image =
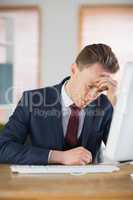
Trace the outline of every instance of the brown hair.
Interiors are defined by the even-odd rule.
[[[88,67],[93,64],[96,63],[97,63],[101,64],[106,71],[113,73],[117,72],[119,69],[119,64],[117,59],[115,55],[112,51],[112,50],[108,45],[102,44],[91,44],[93,45],[88,45],[85,47],[83,49],[79,54],[76,59],[76,61],[75,61],[78,66],[79,69],[81,70]]]

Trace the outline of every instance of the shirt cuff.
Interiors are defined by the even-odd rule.
[[[50,163],[50,161],[53,150],[50,150],[49,152],[48,159],[48,163]]]

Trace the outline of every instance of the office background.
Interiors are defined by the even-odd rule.
[[[10,70],[6,70],[2,65],[0,66],[4,68],[3,72],[1,69],[0,94],[3,99],[2,86],[4,81],[8,87],[11,84],[14,88],[12,93],[9,92],[9,98],[12,101],[4,104],[1,99],[0,109],[0,122],[5,123],[8,119],[23,91],[24,90],[37,88],[55,84],[60,81],[66,76],[70,74],[70,67],[74,60],[77,54],[84,45],[88,43],[100,42],[100,37],[101,35],[101,42],[107,42],[111,45],[112,44],[115,51],[120,57],[120,61],[123,65],[128,59],[133,60],[133,48],[131,45],[133,41],[133,0],[64,0],[9,0],[0,0],[0,20],[8,13],[7,21],[9,32],[8,39],[16,42],[12,45],[8,44],[7,46],[13,47],[7,49],[9,61],[6,66]],[[19,37],[20,35],[18,29],[25,28],[25,33],[22,38],[32,39],[31,40],[30,50],[27,46],[24,50],[24,44],[29,41],[25,39],[25,43],[23,43],[20,36],[17,40],[13,34],[13,29],[15,25],[11,26],[13,20],[9,21],[12,16],[12,11],[16,13],[16,19],[17,17],[17,9],[22,11],[20,18],[23,26],[17,28]],[[118,34],[115,38],[115,32],[110,33],[108,28],[103,29],[107,26],[106,13],[106,8],[110,8],[111,6],[112,10],[109,19],[113,19],[109,23],[113,26],[113,21],[118,30],[115,29]],[[125,17],[121,18],[117,15],[117,10],[114,9],[119,7],[123,8],[119,13],[125,13]],[[103,7],[105,12],[100,21],[98,13],[102,13]],[[12,79],[9,78],[2,80],[2,77],[7,77],[11,74],[13,74]],[[20,42],[22,42],[21,50],[18,55]],[[0,45],[0,52],[2,52],[3,45]],[[29,13],[25,11],[27,8],[29,8]],[[93,22],[97,24],[97,26],[93,26]],[[89,31],[89,24],[91,24],[91,28]],[[95,6],[97,10],[95,16]],[[93,11],[89,10],[92,6]],[[101,24],[98,30],[98,24]],[[32,38],[30,38],[30,30]],[[118,51],[122,49],[124,49],[124,51]],[[13,67],[10,67],[11,62]],[[10,17],[9,11],[10,10],[11,15]],[[3,22],[1,21],[1,28]],[[26,25],[23,24],[25,20]],[[109,40],[106,38],[113,38]],[[125,52],[126,47],[128,51]],[[1,59],[0,63],[3,64]],[[28,29],[29,26],[32,29]],[[0,27],[0,33],[2,30]],[[100,34],[99,30],[102,30]],[[21,56],[23,51],[23,57]],[[18,61],[18,57],[21,59]],[[0,44],[2,44],[1,40]]]

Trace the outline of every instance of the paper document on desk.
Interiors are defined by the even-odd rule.
[[[76,174],[85,173],[110,173],[114,171],[118,171],[119,169],[119,167],[112,165],[95,165],[77,166],[73,166],[55,165],[48,165],[44,166],[40,165],[11,165],[10,167],[12,172],[14,173],[29,174],[33,174],[50,173],[78,173]]]

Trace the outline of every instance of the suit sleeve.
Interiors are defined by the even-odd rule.
[[[28,107],[28,103],[26,106],[25,97],[26,93],[24,93],[23,96],[19,102],[13,114],[9,119],[8,123],[5,126],[5,128],[0,135],[0,163],[17,164],[32,164],[36,165],[47,164],[48,160],[49,150],[47,149],[40,148],[29,145],[24,144],[26,140],[28,135],[29,127],[30,113]]]
[[[106,112],[105,117],[103,121],[104,121],[103,134],[103,139],[102,139],[105,145],[106,145],[108,137],[111,124],[112,120],[113,112],[113,108],[111,104],[110,104],[107,109]]]

